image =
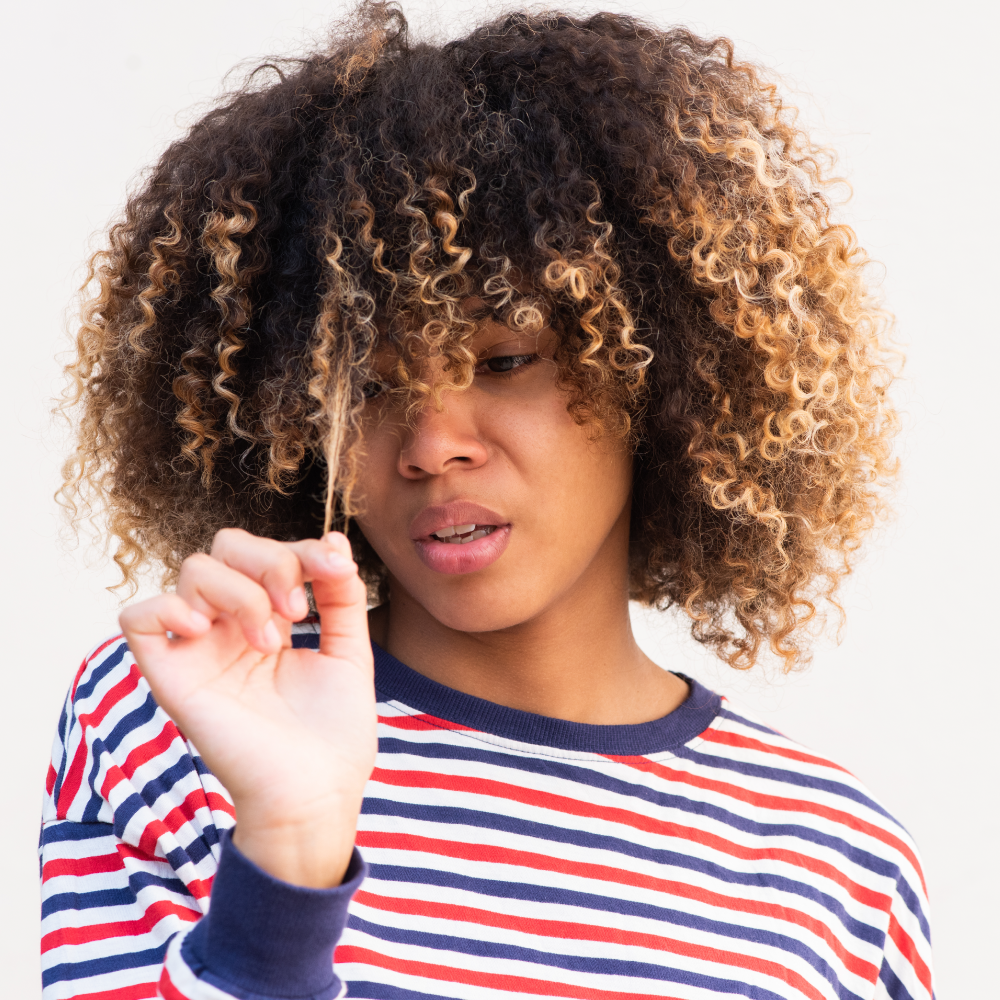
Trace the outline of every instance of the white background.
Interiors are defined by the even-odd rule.
[[[713,664],[671,621],[636,615],[639,639],[658,663],[697,674],[788,734],[853,769],[913,833],[922,851],[931,894],[939,999],[997,997],[999,807],[998,802],[996,613],[998,447],[996,439],[998,257],[996,7],[964,1],[941,5],[850,0],[839,3],[636,0],[602,5],[733,37],[740,53],[775,68],[816,133],[839,148],[856,196],[841,212],[885,269],[884,290],[910,358],[899,396],[906,413],[905,474],[898,518],[877,540],[846,594],[849,619],[843,642],[822,647],[810,672],[785,679],[740,676]],[[55,354],[65,349],[66,310],[88,246],[122,201],[126,185],[191,116],[188,109],[217,93],[224,72],[249,57],[298,49],[344,8],[336,3],[250,0],[175,0],[168,4],[57,0],[7,8],[0,85],[2,113],[2,434],[3,721],[0,944],[0,995],[30,998],[38,995],[36,842],[41,788],[62,695],[84,651],[114,629],[115,601],[101,589],[115,578],[108,566],[59,544],[53,493],[63,444],[46,411],[60,379]],[[456,33],[488,8],[420,0],[405,7],[416,30]]]

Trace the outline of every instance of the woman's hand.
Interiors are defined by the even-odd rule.
[[[163,594],[125,609],[119,620],[131,650],[156,699],[194,745],[233,798],[239,819],[234,842],[246,856],[277,878],[319,889],[339,884],[349,864],[364,787],[374,764],[377,743],[373,664],[366,617],[366,593],[344,535],[332,532],[323,539],[284,543],[257,537],[236,528],[218,532],[210,555],[195,554],[183,562],[176,593]],[[320,650],[291,649],[290,627],[309,612],[303,583],[311,582],[321,624]]]

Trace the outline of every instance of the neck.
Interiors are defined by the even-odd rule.
[[[651,721],[669,713],[687,698],[688,686],[674,675],[658,667],[639,649],[631,630],[628,606],[627,559],[622,558],[622,542],[627,550],[627,523],[624,538],[610,540],[582,576],[532,619],[498,631],[472,633],[449,629],[432,616],[395,581],[390,581],[391,601],[370,613],[371,636],[382,648],[421,674],[448,687],[511,708],[565,720],[595,724],[629,724]]]

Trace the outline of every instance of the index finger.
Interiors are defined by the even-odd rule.
[[[265,590],[275,611],[290,622],[300,620],[308,614],[308,604],[303,583],[345,568],[350,559],[344,559],[334,547],[317,539],[311,539],[289,543],[254,535],[241,529],[222,529],[216,534],[211,551],[212,557],[251,579]]]

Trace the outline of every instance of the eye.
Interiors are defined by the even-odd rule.
[[[508,374],[519,368],[526,366],[534,362],[537,356],[533,354],[524,354],[520,355],[500,356],[487,359],[479,364],[476,369],[477,373],[491,372],[497,374]]]

